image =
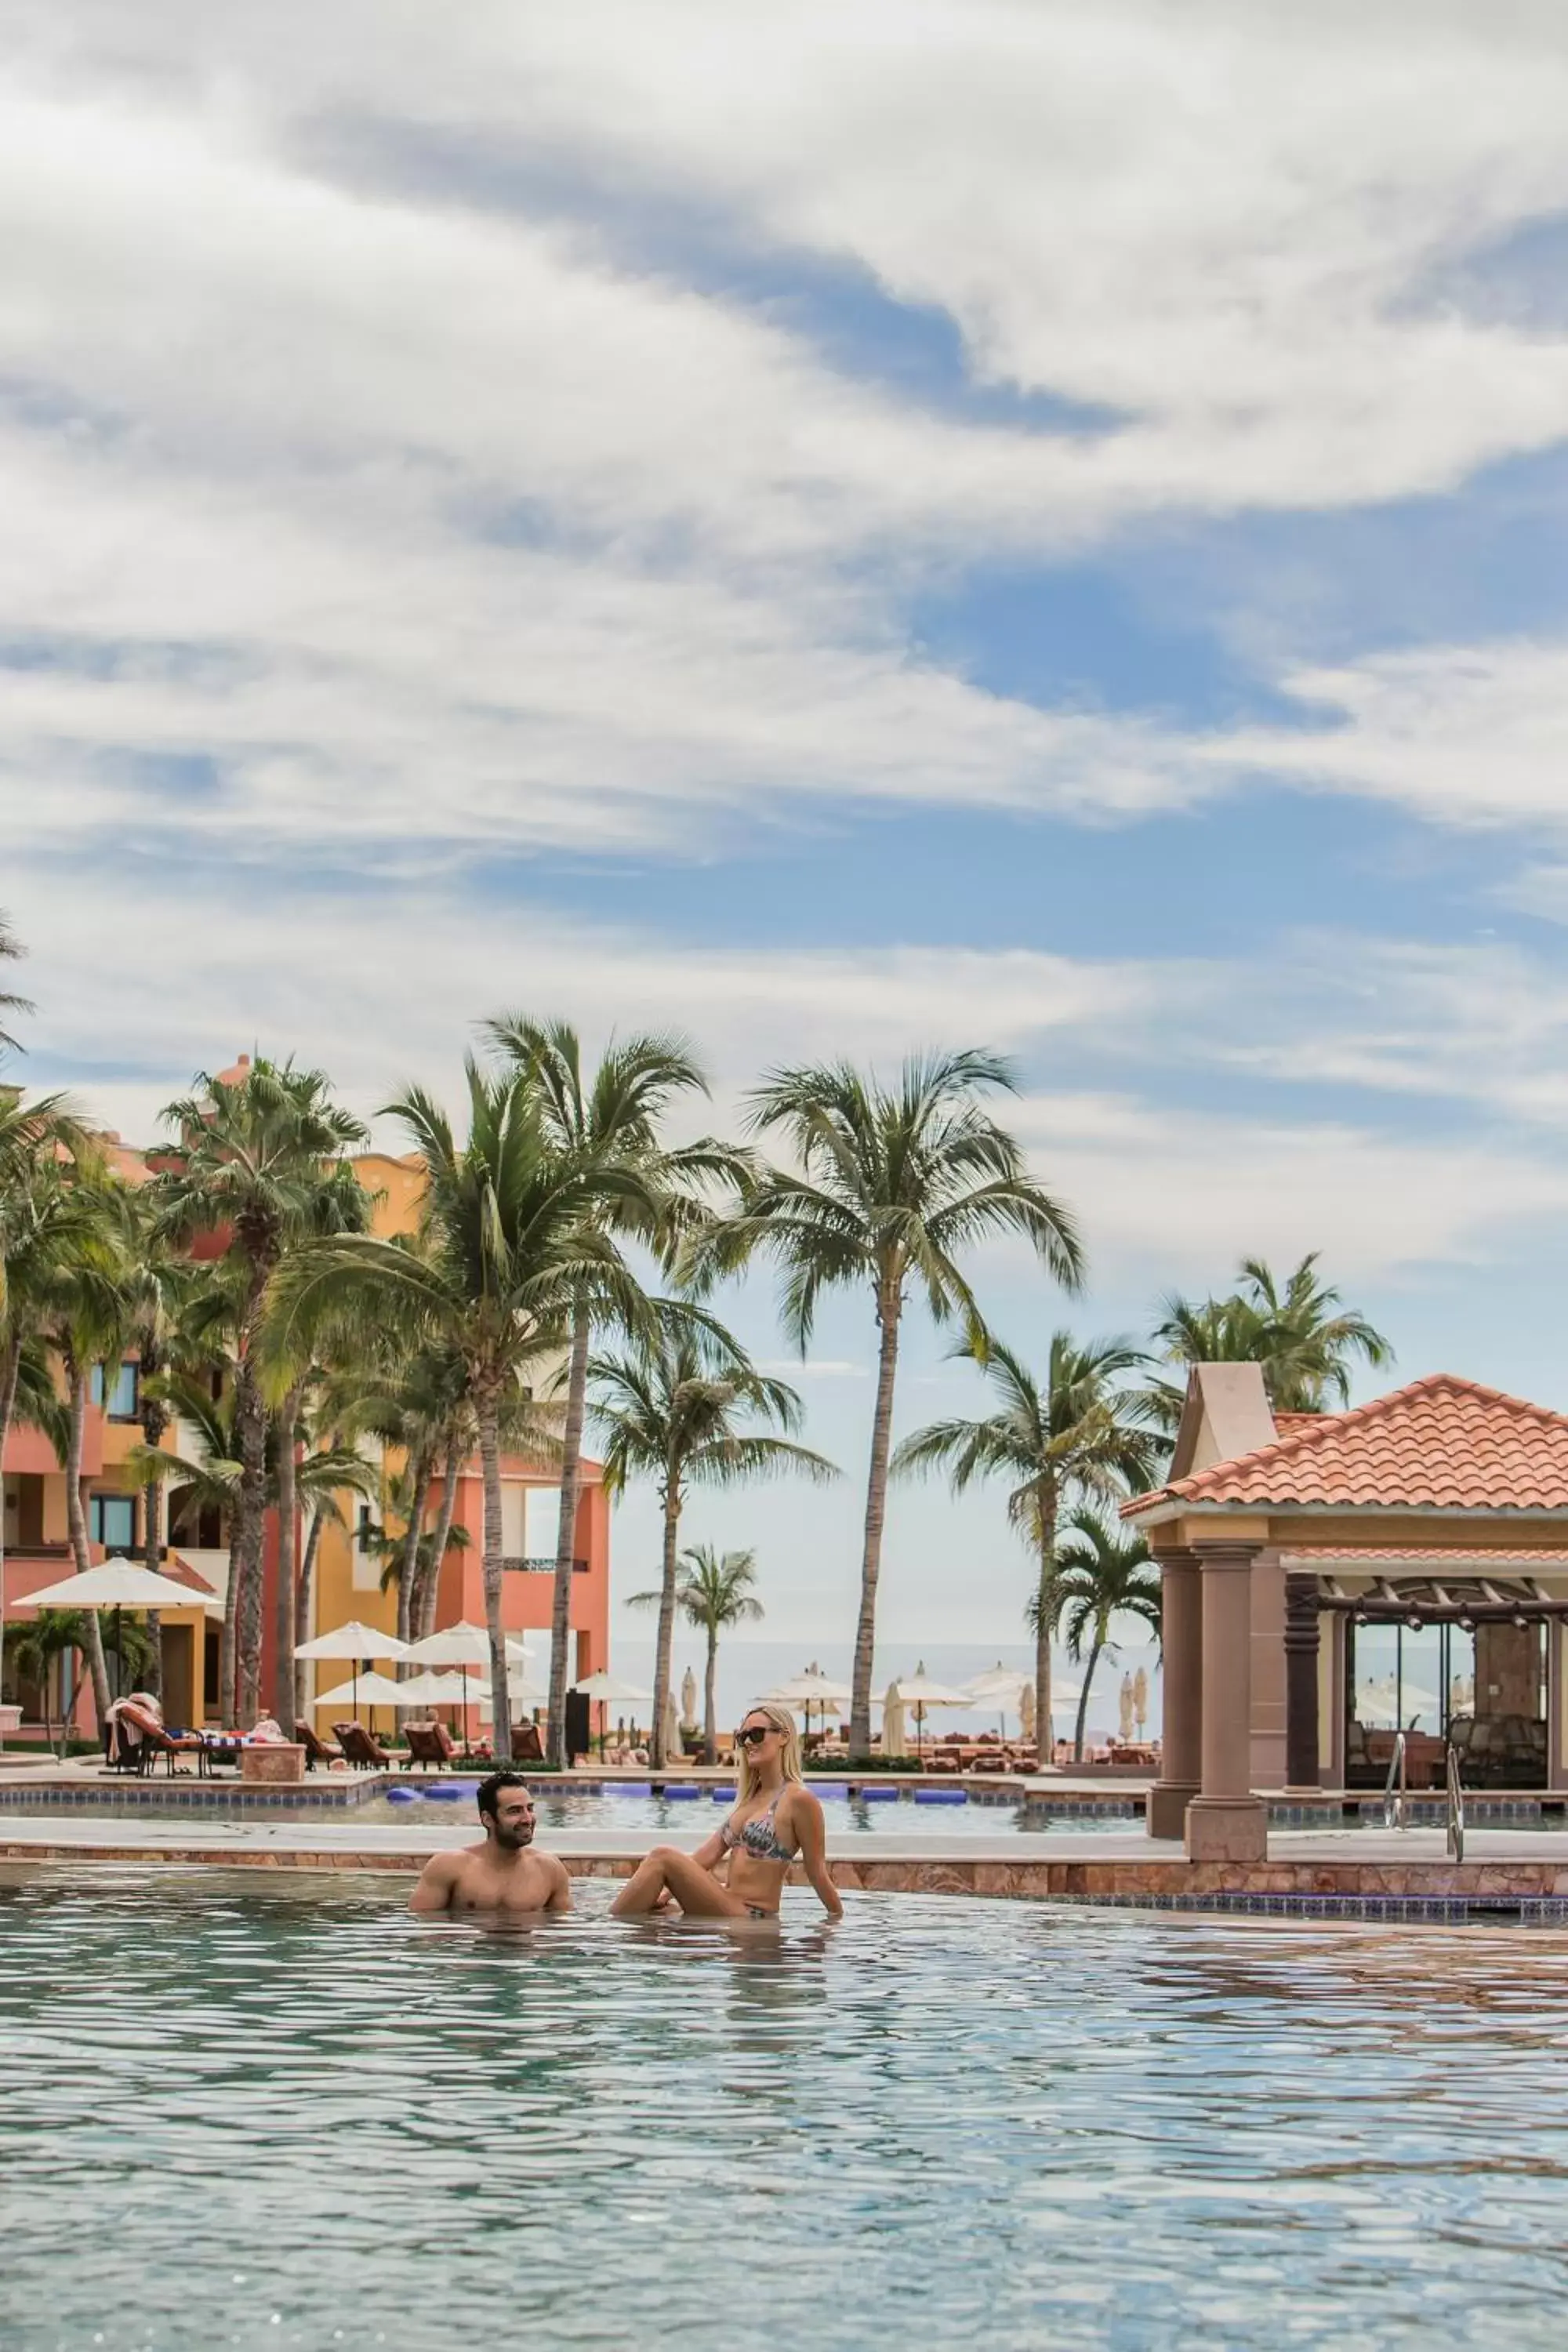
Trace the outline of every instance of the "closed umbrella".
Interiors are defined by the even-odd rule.
[[[694,1672],[689,1665],[682,1678],[680,1696],[680,1719],[683,1727],[696,1727],[697,1686]]]
[[[663,1749],[666,1759],[681,1755],[683,1745],[680,1735],[678,1707],[674,1693],[667,1689],[663,1718]]]
[[[1026,1743],[1037,1741],[1037,1709],[1035,1686],[1032,1681],[1026,1681],[1019,1696],[1018,1706],[1021,1738]]]
[[[907,1756],[908,1747],[903,1705],[898,1683],[894,1682],[889,1685],[882,1702],[883,1715],[882,1747],[885,1759]]]
[[[1122,1745],[1131,1745],[1134,1715],[1134,1696],[1131,1672],[1124,1672],[1119,1693],[1119,1736]]]
[[[296,1659],[352,1664],[353,1687],[356,1692],[360,1682],[359,1666],[362,1659],[405,1659],[409,1649],[394,1635],[353,1620],[295,1647]],[[357,1723],[357,1696],[352,1708]],[[319,1707],[323,1702],[319,1698],[314,1703]]]
[[[1148,1676],[1144,1667],[1139,1666],[1133,1680],[1133,1702],[1136,1728],[1139,1740],[1142,1740],[1147,1718],[1149,1686]]]

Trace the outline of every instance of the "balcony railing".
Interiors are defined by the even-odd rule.
[[[503,1556],[501,1565],[504,1571],[517,1573],[554,1574],[556,1560],[553,1555],[544,1556]],[[585,1574],[590,1565],[586,1559],[575,1559],[572,1562],[574,1573]]]

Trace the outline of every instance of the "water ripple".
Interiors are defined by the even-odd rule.
[[[500,2326],[557,2345],[663,2344],[731,2323],[776,2347],[860,2347],[889,2327],[912,2340],[1162,2352],[1199,2339],[1227,2347],[1557,2345],[1568,2270],[1568,2123],[1563,2120],[1568,1941],[1556,1934],[1223,1920],[904,1896],[853,1898],[841,1929],[816,1926],[809,1896],[791,1897],[781,1936],[613,1925],[593,1884],[572,1920],[510,1930],[413,1920],[364,1881],[130,1870],[33,1874],[0,1891],[0,2336],[10,2352],[87,2347],[445,2346]]]

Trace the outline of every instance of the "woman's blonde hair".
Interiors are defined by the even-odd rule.
[[[742,1726],[753,1716],[762,1715],[782,1736],[780,1764],[784,1781],[803,1783],[802,1757],[799,1735],[794,1717],[788,1709],[772,1702],[757,1702],[747,1708],[742,1717]],[[737,1800],[742,1805],[753,1792],[756,1778],[751,1750],[737,1741]]]

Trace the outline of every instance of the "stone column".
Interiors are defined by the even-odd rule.
[[[1157,1554],[1162,1574],[1163,1717],[1161,1777],[1149,1794],[1146,1823],[1151,1837],[1178,1839],[1184,1835],[1186,1808],[1201,1787],[1201,1754],[1204,1673],[1201,1572],[1197,1554],[1190,1549],[1173,1549]]]
[[[1286,1577],[1284,1642],[1287,1687],[1286,1781],[1291,1792],[1315,1792],[1321,1788],[1319,1727],[1320,1717],[1319,1668],[1320,1624],[1317,1577],[1311,1574],[1291,1573]]]
[[[1190,1861],[1247,1863],[1267,1858],[1267,1807],[1250,1790],[1251,1638],[1251,1571],[1259,1547],[1254,1544],[1219,1541],[1196,1546],[1201,1567],[1203,1610],[1203,1680],[1201,1791],[1187,1809],[1186,1852]]]

